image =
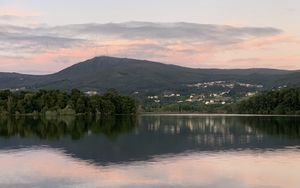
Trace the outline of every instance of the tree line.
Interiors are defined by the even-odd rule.
[[[214,114],[218,113],[221,114],[230,113],[234,113],[233,110],[233,105],[229,104],[224,105],[220,104],[213,104],[207,105],[200,102],[187,102],[179,103],[173,102],[175,103],[168,104],[164,104],[144,105],[142,109],[146,112],[159,113],[169,112],[170,113],[205,113],[210,114],[208,113]]]
[[[119,95],[117,91],[113,90],[108,90],[105,94],[101,95],[97,95],[89,96],[77,89],[73,89],[71,92],[67,92],[58,90],[41,90],[36,92],[26,91],[16,92],[12,92],[8,90],[0,91],[0,112],[3,116],[3,114],[13,115],[26,114],[35,114],[58,115],[92,114],[129,114],[136,113],[136,102],[132,97]]]
[[[237,112],[239,113],[256,114],[300,114],[300,88],[284,88],[286,89],[274,90],[261,93],[249,98],[249,99],[244,100],[237,104]]]

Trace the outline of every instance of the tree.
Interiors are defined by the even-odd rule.
[[[46,113],[51,114],[74,114],[74,110],[77,113],[100,113],[104,114],[125,113],[134,113],[136,110],[135,100],[129,97],[120,95],[115,91],[111,91],[107,93],[103,96],[98,95],[90,97],[83,94],[84,93],[74,88],[70,93],[64,92],[57,90],[41,90],[37,92],[20,92],[0,91],[0,107],[1,113],[18,114]]]

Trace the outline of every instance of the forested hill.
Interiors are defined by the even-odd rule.
[[[300,88],[285,88],[287,89],[276,90],[262,93],[245,100],[238,104],[238,113],[249,114],[295,114],[300,115]]]
[[[107,89],[114,88],[123,93],[131,93],[137,91],[160,91],[168,89],[185,89],[186,85],[195,83],[221,80],[226,81],[232,81],[253,84],[262,84],[266,89],[285,85],[294,86],[300,86],[300,72],[296,71],[292,71],[271,69],[233,69],[229,70],[225,69],[195,69],[171,65],[148,61],[123,58],[117,58],[101,56],[74,65],[59,72],[54,74],[38,76],[13,73],[0,73],[0,89],[7,89],[24,88],[28,90],[51,89],[71,90],[73,88],[77,88],[84,91],[92,90],[99,91],[106,91]]]

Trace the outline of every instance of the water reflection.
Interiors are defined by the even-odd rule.
[[[0,121],[0,136],[10,138],[15,136],[19,136],[23,138],[36,137],[44,140],[53,139],[59,139],[68,136],[70,136],[72,140],[78,140],[83,137],[86,133],[91,134],[102,134],[109,138],[113,138],[118,136],[118,135],[132,131],[136,125],[136,116],[124,116],[110,117],[98,118],[82,116],[66,116],[64,117],[57,117],[47,118],[39,117],[1,118]]]
[[[0,162],[1,166],[0,175],[0,187],[28,188],[35,187],[88,187],[95,188],[119,187],[148,188],[152,187],[167,188],[171,187],[216,188],[297,188],[300,182],[299,177],[300,162],[299,155],[299,151],[291,150],[283,150],[269,151],[259,154],[248,151],[234,151],[218,153],[206,153],[202,154],[192,153],[189,155],[181,155],[155,159],[156,162],[131,163],[131,165],[123,164],[115,164],[107,166],[99,166],[93,165],[87,161],[79,160],[68,155],[62,151],[49,148],[33,148],[27,151],[25,150],[18,150],[8,153],[0,153]]]
[[[0,121],[0,149],[31,147],[34,146],[49,146],[53,148],[60,148],[70,155],[85,160],[89,160],[99,164],[122,163],[126,162],[151,160],[154,156],[172,154],[177,154],[196,151],[215,151],[238,150],[245,150],[250,149],[259,151],[281,149],[287,147],[298,147],[300,142],[300,119],[296,117],[184,117],[142,116],[137,118],[130,116],[121,116],[112,118],[96,119],[85,117],[70,117],[66,119],[34,119],[30,118],[14,119],[5,119]]]
[[[6,119],[0,120],[0,187],[164,187],[177,187],[256,188],[289,188],[297,187],[300,183],[298,176],[300,169],[300,117],[243,117],[181,116],[144,116],[134,117],[120,116],[107,119],[99,119],[84,117],[73,117],[53,119],[36,118]]]

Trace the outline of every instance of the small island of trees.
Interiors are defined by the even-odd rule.
[[[26,91],[16,92],[12,92],[8,90],[0,91],[0,115],[36,115],[40,114],[51,115],[65,115],[88,114],[103,114],[107,115],[118,114],[131,114],[136,113],[136,103],[134,99],[130,97],[126,96],[119,95],[115,90],[108,90],[105,94],[101,95],[88,96],[84,93],[76,89],[71,90],[71,92],[68,92],[56,90],[41,90],[36,92]]]

